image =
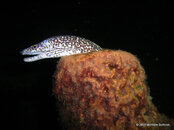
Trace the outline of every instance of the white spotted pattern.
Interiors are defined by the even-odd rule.
[[[49,38],[43,41],[38,44],[32,46],[26,49],[25,49],[21,52],[23,56],[24,55],[36,55],[32,57],[24,58],[25,63],[26,62],[29,62],[36,61],[41,59],[57,57],[66,56],[76,54],[89,53],[87,52],[98,51],[102,49],[102,48],[93,42],[84,38],[73,36],[58,36],[50,38]]]

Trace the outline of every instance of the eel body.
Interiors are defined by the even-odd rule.
[[[58,57],[71,55],[76,54],[89,53],[87,52],[98,51],[102,49],[102,48],[93,42],[84,38],[73,36],[56,36],[47,39],[35,45],[31,46],[30,47],[25,49],[21,52],[23,56],[24,55],[35,55],[32,57],[30,57],[24,58],[25,63],[26,62],[31,62],[36,61],[41,59]]]

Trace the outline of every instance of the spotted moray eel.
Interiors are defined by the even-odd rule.
[[[54,58],[63,56],[67,56],[77,54],[87,53],[89,52],[102,50],[102,48],[93,42],[84,38],[73,36],[56,36],[47,39],[35,45],[31,46],[30,47],[25,49],[22,51],[21,52],[22,55],[35,55],[32,57],[24,58],[24,61],[27,62],[31,62],[36,61],[41,59],[50,58]]]

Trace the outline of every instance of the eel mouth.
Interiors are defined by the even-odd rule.
[[[28,52],[25,50],[24,50],[19,53],[23,54],[21,55],[30,56],[23,59],[25,62],[30,62],[35,61],[40,57],[41,53],[37,52]]]
[[[30,62],[35,61],[39,58],[41,54],[44,54],[40,52],[33,52],[28,50],[28,48],[23,50],[20,52],[22,55],[31,56],[29,57],[24,58],[25,63],[26,62]]]
[[[38,54],[34,54],[36,55],[32,54],[32,56],[26,57],[23,59],[25,62],[30,62],[35,61],[41,56]]]

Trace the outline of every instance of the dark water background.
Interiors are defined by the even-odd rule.
[[[173,23],[172,3],[168,3],[164,0],[155,3],[151,0],[140,2],[134,2],[128,3],[124,1],[120,2],[112,2],[106,1],[94,2],[78,1],[50,2],[46,1],[40,2],[25,1],[21,2],[6,2],[2,4],[0,13],[1,19],[1,39],[0,46],[1,50],[0,61],[1,59],[0,66],[1,82],[0,86],[2,115],[1,117],[3,120],[2,124],[6,127],[26,129],[57,129],[61,127],[57,122],[57,114],[54,97],[52,94],[52,84],[53,80],[52,76],[55,71],[56,64],[59,59],[48,59],[30,63],[23,62],[23,57],[19,53],[21,50],[52,36],[59,35],[74,35],[84,37],[93,41],[103,48],[116,49],[124,50],[132,53],[138,57],[146,72],[147,76],[147,83],[150,88],[154,103],[160,112],[165,114],[170,117],[174,118],[174,92],[173,94],[174,82],[173,78],[174,72],[174,65],[173,61],[174,49],[172,45]]]

